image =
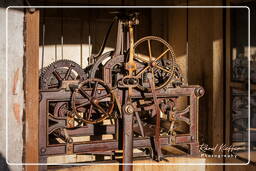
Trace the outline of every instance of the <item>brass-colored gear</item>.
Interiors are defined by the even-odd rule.
[[[148,83],[148,78],[147,73],[153,73],[154,77],[153,77],[155,85],[156,90],[160,89],[164,87],[173,79],[176,62],[175,61],[175,56],[174,52],[172,48],[166,41],[159,37],[153,36],[146,36],[148,37],[144,37],[137,41],[134,45],[134,60],[144,65],[144,67],[140,68],[138,68],[134,74],[135,76],[136,77],[140,79],[138,87],[140,90],[151,92],[151,89]],[[153,52],[153,46],[155,51],[157,50],[161,50],[164,52],[159,53]]]

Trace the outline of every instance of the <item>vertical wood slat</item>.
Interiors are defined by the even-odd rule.
[[[39,87],[38,78],[39,56],[39,12],[38,10],[32,13],[26,11],[25,18],[25,56],[24,60],[25,82],[24,89],[25,87],[25,126],[26,124],[25,133],[25,163],[38,163],[38,119]],[[27,171],[34,171],[38,170],[38,166],[34,165],[26,166],[25,169]]]
[[[206,9],[199,8],[195,9],[188,9],[188,84],[194,84],[201,85],[205,90],[204,96],[200,99],[199,108],[199,131],[200,129],[199,136],[200,140],[211,145],[213,135],[209,132],[213,130],[209,127],[213,126],[212,125],[210,117],[212,116],[212,109],[213,103],[212,99],[213,94],[212,93],[213,89],[212,84],[213,69],[212,42],[211,26],[209,22],[211,15],[211,9]]]
[[[223,118],[224,114],[224,100],[225,94],[223,90],[224,88],[224,78],[223,80],[224,74],[223,65],[225,58],[224,60],[223,53],[223,21],[223,9],[214,9],[213,12],[213,31],[212,29],[213,35],[213,87],[213,113],[212,117],[213,133],[213,144],[219,144],[224,143],[224,136],[223,128],[224,122]],[[222,5],[222,3],[216,3],[216,5]]]
[[[231,91],[230,87],[231,75],[231,30],[230,23],[231,25],[230,9],[226,9],[226,13],[225,18],[226,16],[225,35],[225,63],[226,81],[226,86],[225,88],[226,92],[226,96],[225,107],[226,105],[225,112],[225,143],[229,145],[230,145],[231,129],[231,122],[230,124],[231,118]],[[230,5],[230,0],[226,0],[226,5]]]

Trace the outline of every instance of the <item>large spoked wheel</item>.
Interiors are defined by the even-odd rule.
[[[105,84],[102,80],[96,79],[89,79],[80,83],[77,89],[73,92],[72,97],[72,106],[74,113],[78,119],[85,123],[92,124],[99,123],[106,119],[113,112],[114,104],[114,97],[109,86]]]
[[[159,37],[151,36],[147,36],[137,41],[134,45],[134,60],[139,63],[141,64],[137,69],[134,75],[139,79],[139,83],[138,88],[144,91],[151,91],[151,90],[148,79],[148,74],[152,74],[152,79],[154,79],[155,87],[156,90],[160,89],[164,87],[170,82],[173,77],[174,73],[175,61],[175,56],[174,52],[171,47],[166,41]]]

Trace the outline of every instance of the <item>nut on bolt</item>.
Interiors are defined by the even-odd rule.
[[[205,92],[203,88],[201,87],[199,87],[195,89],[195,94],[198,98],[199,97],[203,96]]]
[[[125,108],[125,112],[129,114],[133,114],[134,113],[134,109],[132,105],[127,105]]]
[[[43,154],[46,152],[46,148],[41,148],[40,150],[42,155]]]
[[[69,144],[73,143],[73,139],[72,138],[68,138],[67,141]]]

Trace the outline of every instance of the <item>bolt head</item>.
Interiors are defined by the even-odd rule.
[[[98,99],[94,98],[92,98],[91,102],[95,104],[99,104],[97,103],[99,102]]]
[[[69,138],[68,141],[68,143],[73,143],[73,139],[71,138]]]
[[[176,111],[176,107],[175,106],[171,109],[174,111]]]
[[[127,105],[125,109],[125,110],[128,114],[132,114],[134,111],[134,107],[133,109],[132,105]]]
[[[43,155],[46,151],[46,148],[41,148],[41,150],[40,150]]]

